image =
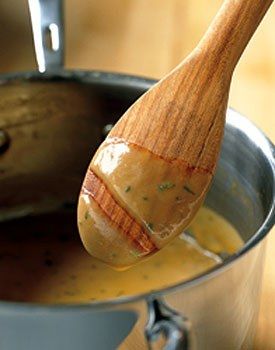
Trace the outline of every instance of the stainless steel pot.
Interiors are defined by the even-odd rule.
[[[191,280],[153,293],[120,298],[107,302],[82,305],[60,305],[50,306],[0,301],[0,350],[7,350],[60,350],[113,349],[117,348],[126,349],[160,348],[169,349],[221,349],[225,350],[248,349],[252,347],[259,306],[266,237],[275,221],[275,177],[274,146],[253,124],[233,110],[229,110],[221,156],[213,185],[205,203],[222,215],[236,227],[246,243],[242,250],[228,259],[221,265]],[[152,85],[155,81],[131,76],[98,72],[68,71],[62,69],[62,32],[60,2],[52,0],[30,0],[37,56],[40,72],[17,73],[0,76],[0,231],[2,223],[26,215],[40,215],[45,212],[65,210],[74,217],[74,207],[84,173],[94,150],[104,137],[105,126],[114,123],[130,104]],[[45,48],[45,30],[49,30],[54,50]]]

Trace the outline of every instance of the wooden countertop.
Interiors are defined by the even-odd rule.
[[[86,1],[80,0],[76,3],[72,0],[66,0],[66,29],[67,67],[90,69],[99,69],[124,72],[158,78],[162,76],[177,64],[197,43],[222,1],[218,0],[137,0],[103,0],[99,2],[95,0]],[[230,105],[254,121],[274,142],[275,136],[275,5],[273,5],[239,63],[233,79],[230,100]],[[26,5],[19,1],[4,2],[0,3],[0,19],[2,27],[0,38],[2,49],[0,49],[0,71],[23,70],[33,67],[34,63]],[[275,304],[275,229],[269,236],[264,277],[261,308],[255,348],[259,350],[268,350],[275,349],[275,334],[274,330],[275,318],[274,308]]]

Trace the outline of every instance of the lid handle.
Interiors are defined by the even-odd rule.
[[[63,4],[62,0],[28,0],[33,36],[37,64],[39,72],[43,73],[49,70],[54,70],[62,68],[64,63],[64,38],[63,15]]]

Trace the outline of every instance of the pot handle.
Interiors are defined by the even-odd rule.
[[[186,317],[179,314],[172,309],[167,306],[164,302],[156,299],[152,299],[147,301],[148,308],[149,312],[149,319],[145,331],[145,335],[147,339],[149,349],[158,349],[160,348],[153,345],[162,335],[165,339],[166,343],[163,350],[191,350],[190,341],[190,326],[189,322]]]
[[[33,34],[33,38],[37,63],[39,72],[43,73],[46,71],[59,69],[63,67],[64,57],[64,38],[63,15],[63,11],[62,0],[28,0],[29,9],[31,18],[31,22]]]

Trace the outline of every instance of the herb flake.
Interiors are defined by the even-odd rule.
[[[148,229],[152,231],[154,227],[153,223],[150,222],[145,225],[149,228]]]
[[[140,256],[140,252],[135,250],[131,250],[129,251],[130,253],[131,254],[135,257],[139,257]]]
[[[141,198],[145,201],[148,201],[148,197],[144,196]]]
[[[85,220],[87,220],[89,216],[89,211],[86,211],[84,216],[85,218]]]
[[[165,182],[164,182],[158,185],[158,187],[159,191],[163,192],[163,191],[171,189],[175,187],[175,184],[169,181]]]
[[[125,189],[125,191],[126,193],[130,191],[131,190],[131,186],[127,186]]]
[[[188,237],[193,239],[196,240],[196,238],[194,234],[189,230],[185,230],[187,231],[184,231],[184,234]]]
[[[193,195],[195,195],[195,191],[194,193],[188,186],[184,185],[183,188],[185,191]]]

